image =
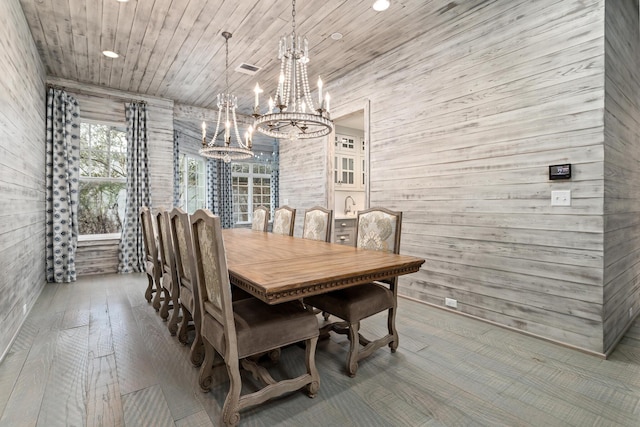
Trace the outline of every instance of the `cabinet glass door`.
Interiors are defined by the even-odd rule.
[[[354,158],[348,157],[344,156],[346,157],[342,157],[342,184],[354,185],[355,166],[355,162]]]

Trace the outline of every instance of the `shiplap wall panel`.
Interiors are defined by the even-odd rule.
[[[45,70],[18,0],[0,1],[0,14],[2,21],[0,28],[0,53],[4,59],[0,63],[0,171],[0,224],[0,263],[2,270],[0,277],[0,358],[4,354],[23,321],[23,304],[30,310],[45,284],[45,177],[44,173],[45,159]]]
[[[606,350],[611,349],[627,329],[640,309],[640,197],[640,147],[638,143],[640,136],[640,54],[638,50],[640,42],[638,1],[634,0],[606,1],[604,26],[606,36],[605,53],[605,149],[604,164],[605,186],[604,197],[605,213],[604,228],[605,238],[603,310],[604,322],[604,346]]]
[[[76,269],[79,275],[106,274],[117,273],[118,269],[118,250],[119,238],[113,239],[85,240],[78,241],[78,249],[76,259]]]
[[[304,222],[304,214],[305,210],[317,205],[325,207],[329,205],[328,201],[327,176],[327,154],[326,138],[306,140],[280,140],[279,145],[280,167],[279,186],[279,204],[296,208],[296,215],[294,235],[301,236]]]
[[[370,206],[384,206],[404,212],[401,251],[426,258],[422,271],[401,280],[400,293],[443,307],[445,297],[457,298],[459,311],[591,351],[603,352],[602,296],[604,157],[604,1],[568,1],[546,0],[533,2],[486,1],[466,14],[466,7],[451,3],[429,23],[429,31],[335,82],[328,82],[335,108],[365,97],[371,99],[370,158]],[[294,165],[307,155],[320,159],[314,148],[281,155],[281,194],[291,194],[310,187],[301,180],[308,171],[293,173]],[[574,179],[563,182],[548,181],[548,165],[572,162]],[[572,191],[571,207],[550,207],[551,190]],[[310,179],[319,179],[324,174],[311,168]]]
[[[147,127],[149,170],[152,207],[170,209],[173,203],[173,101],[143,96],[136,94],[114,90],[56,78],[48,78],[48,82],[65,88],[77,97],[80,107],[81,118],[92,120],[126,124],[124,103],[134,101],[146,101],[148,114]],[[77,271],[79,275],[96,274],[117,272],[118,257],[117,248],[118,240],[101,240],[97,242],[81,242],[78,247],[78,260]]]

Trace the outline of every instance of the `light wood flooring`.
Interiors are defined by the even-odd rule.
[[[402,298],[397,321],[400,334],[400,349],[393,355],[385,347],[361,363],[355,379],[343,374],[347,343],[343,335],[319,342],[316,357],[322,383],[317,398],[310,399],[300,391],[240,413],[242,426],[636,426],[640,425],[640,326],[637,321],[608,360],[602,359]],[[143,297],[147,278],[139,274],[97,276],[81,279],[72,284],[47,284],[0,368],[0,426],[217,426],[228,383],[224,366],[216,369],[215,384],[210,393],[202,393],[197,384],[197,371],[187,360],[188,349],[168,333],[166,325]],[[303,349],[294,346],[284,349],[274,377],[283,372],[296,374],[303,370]],[[377,316],[362,324],[363,331],[379,331],[385,329],[385,317]]]

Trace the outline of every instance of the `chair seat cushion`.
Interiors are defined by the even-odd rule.
[[[350,322],[360,320],[395,306],[393,292],[384,286],[373,283],[368,283],[310,297],[304,299],[305,303]]]
[[[238,358],[243,358],[318,336],[319,332],[317,318],[309,311],[305,310],[298,301],[278,304],[272,306],[252,297],[233,302],[234,317],[238,342]],[[220,336],[222,336],[222,329],[220,324],[214,321],[216,325]],[[206,316],[211,320],[211,316]]]

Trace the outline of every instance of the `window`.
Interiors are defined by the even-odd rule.
[[[78,222],[80,235],[86,235],[120,233],[124,216],[124,211],[126,200],[126,154],[127,146],[125,126],[91,122],[82,122],[80,129],[80,168]]]
[[[179,184],[180,198],[180,204],[183,209],[190,214],[194,213],[197,209],[206,208],[206,165],[204,159],[197,157],[193,157],[189,155],[181,155],[180,160],[180,180]]]
[[[233,217],[234,223],[250,223],[252,219],[252,214],[254,209],[261,205],[265,206],[270,212],[271,218],[271,165],[256,163],[233,163],[232,168]]]

